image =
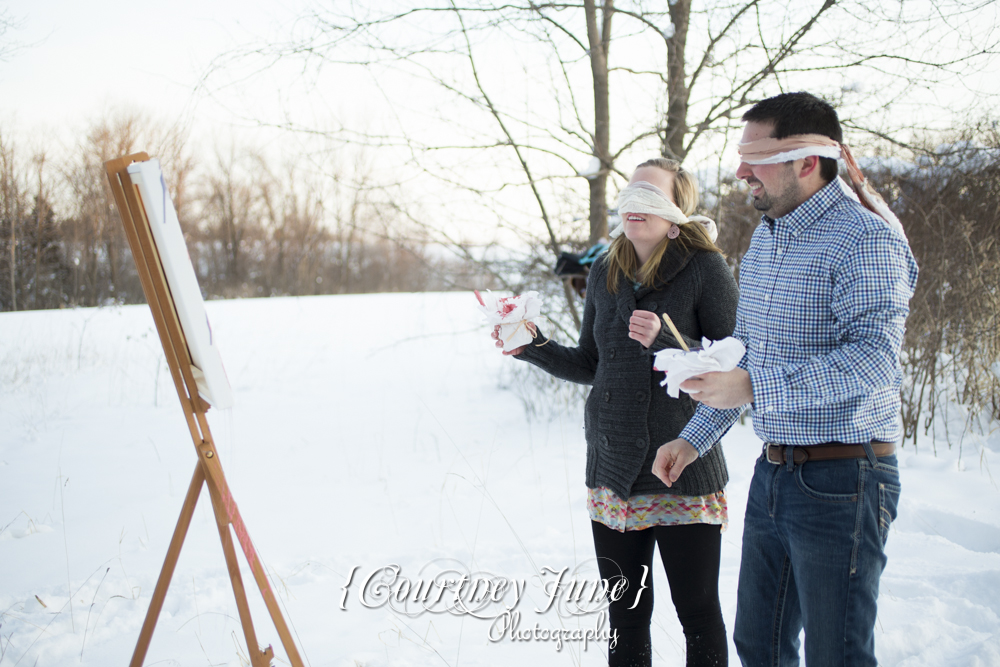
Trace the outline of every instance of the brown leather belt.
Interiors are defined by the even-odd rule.
[[[806,446],[790,446],[768,443],[766,447],[766,456],[768,461],[775,464],[783,464],[787,463],[786,452],[790,449],[792,453],[792,462],[797,464],[812,460],[813,461],[855,458],[866,458],[867,454],[863,445],[845,444],[838,443]],[[873,441],[871,445],[876,457],[889,456],[895,452],[895,443]]]

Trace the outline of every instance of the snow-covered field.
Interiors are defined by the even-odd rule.
[[[600,665],[604,659],[603,642],[544,640],[554,628],[584,634],[599,622],[596,614],[571,616],[563,599],[542,613],[556,572],[568,567],[562,582],[591,582],[595,576],[585,499],[582,411],[527,421],[521,400],[508,388],[513,363],[494,351],[471,294],[415,294],[245,300],[207,303],[238,404],[229,412],[210,411],[209,418],[227,477],[308,665]],[[0,314],[0,665],[127,665],[195,464],[195,454],[147,306]],[[1000,448],[995,437],[986,449],[967,443],[961,457],[944,442],[902,450],[902,504],[890,537],[876,633],[877,653],[883,666],[1000,666],[1000,493],[989,471]],[[152,642],[146,665],[247,665],[242,634],[207,494],[203,492]],[[749,426],[735,428],[724,441],[732,478],[728,490],[732,522],[724,536],[721,587],[727,624],[732,629],[745,497],[758,443]],[[452,605],[454,587],[426,612],[391,600],[414,587],[464,575],[472,581],[516,582],[516,587],[491,589],[500,605],[466,613]],[[683,665],[683,638],[658,571],[659,596],[654,624],[655,665]],[[248,570],[243,567],[259,641],[274,645],[279,665],[286,659]],[[518,591],[519,640],[495,636]],[[375,585],[393,564],[400,569],[389,594]]]

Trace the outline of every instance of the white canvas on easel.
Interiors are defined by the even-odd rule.
[[[153,158],[147,161],[134,163],[126,167],[133,184],[138,187],[174,303],[186,337],[194,365],[200,372],[195,374],[199,395],[215,408],[224,409],[233,406],[233,394],[214,337],[176,212],[166,188],[159,161]]]

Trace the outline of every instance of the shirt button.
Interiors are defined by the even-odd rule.
[[[646,444],[644,440],[640,438],[641,439],[637,439],[635,444],[638,449],[644,449],[646,445]]]
[[[604,398],[605,402],[610,402],[611,398],[611,395],[609,391],[606,391],[604,395]]]

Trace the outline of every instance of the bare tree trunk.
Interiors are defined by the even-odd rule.
[[[11,211],[8,205],[8,217],[10,221],[11,228],[10,241],[10,290],[12,306],[12,311],[17,311],[17,298],[16,275],[17,266],[16,257],[16,230],[17,224],[16,215],[16,211]]]
[[[17,311],[16,274],[16,220],[12,215],[10,218],[11,227],[10,258],[10,286],[12,306],[12,311]]]
[[[42,259],[43,227],[43,222],[46,216],[43,186],[43,170],[45,159],[44,152],[37,156],[38,170],[38,192],[36,206],[36,213],[35,274],[34,278],[33,303],[34,308],[39,308],[39,284],[41,280],[40,268]]]
[[[610,150],[610,120],[608,66],[608,51],[610,44],[611,21],[614,11],[613,0],[604,0],[601,25],[598,27],[596,0],[585,0],[584,4],[586,17],[590,59],[593,79],[595,122],[593,155],[600,160],[600,168],[598,173],[589,179],[590,203],[589,221],[590,225],[589,243],[593,245],[607,235],[607,213],[606,192],[608,172],[613,168]]]
[[[227,256],[228,262],[227,272],[233,287],[238,287],[242,277],[242,264],[240,254],[240,235],[237,227],[235,194],[231,182],[227,192],[229,200],[229,209],[226,221],[226,240],[229,252]]]
[[[690,14],[691,0],[676,0],[669,3],[673,34],[666,39],[668,63],[667,92],[668,100],[666,128],[661,138],[661,156],[683,161],[687,153],[684,141],[688,133],[687,121],[689,97],[690,92],[686,80],[686,68],[685,53]]]
[[[17,233],[17,221],[20,216],[18,201],[19,195],[17,187],[13,146],[5,145],[2,135],[0,135],[0,195],[3,199],[3,217],[10,221],[9,255],[9,276],[12,311],[17,311],[17,283],[16,276],[17,266],[16,255]]]

